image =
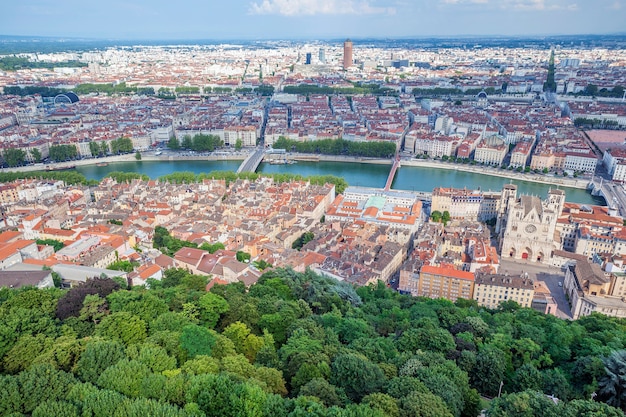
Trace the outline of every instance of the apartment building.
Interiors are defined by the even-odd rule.
[[[475,278],[474,291],[473,299],[477,301],[479,305],[494,309],[502,302],[507,301],[515,301],[523,307],[530,307],[534,296],[534,288],[533,281],[524,276],[512,276],[504,274],[478,274]]]
[[[447,266],[436,266],[424,265],[421,269],[419,275],[419,282],[417,291],[417,295],[432,298],[445,298],[454,301],[459,298],[468,299],[472,299],[474,290],[474,273],[455,269]]]

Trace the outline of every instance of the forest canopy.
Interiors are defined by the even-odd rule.
[[[127,288],[106,278],[95,278],[68,290],[25,288],[0,290],[0,415],[65,416],[346,416],[400,416],[476,417],[485,406],[489,416],[622,416],[626,389],[618,376],[626,369],[626,321],[593,314],[572,323],[506,302],[497,310],[484,309],[472,301],[416,298],[396,293],[382,284],[359,288],[307,271],[301,274],[290,269],[270,269],[248,290],[241,282],[204,289],[209,278],[175,268],[166,271],[162,281],[150,280],[150,287]]]

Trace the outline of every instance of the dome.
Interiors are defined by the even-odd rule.
[[[70,104],[78,102],[79,100],[78,96],[74,93],[72,92],[68,92],[66,93],[58,94],[54,99],[54,104],[65,103]]]

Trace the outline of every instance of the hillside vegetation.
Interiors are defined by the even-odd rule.
[[[489,416],[624,416],[618,407],[625,407],[626,393],[621,377],[626,366],[626,322],[594,314],[572,323],[506,302],[496,312],[480,308],[473,302],[422,299],[401,295],[381,285],[359,288],[308,272],[298,273],[286,268],[269,271],[248,290],[241,284],[217,285],[206,293],[207,278],[171,268],[162,281],[150,281],[151,289],[140,288],[126,289],[115,281],[98,277],[70,290],[0,289],[0,415],[21,416],[225,416],[327,416],[331,417],[422,416],[444,417],[477,416],[487,402],[479,396],[498,397],[488,404]],[[558,405],[543,393],[560,398]]]

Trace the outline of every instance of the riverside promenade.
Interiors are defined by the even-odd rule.
[[[401,166],[408,166],[462,171],[467,172],[551,185],[583,189],[587,189],[591,180],[586,178],[571,178],[531,173],[521,173],[514,171],[504,170],[494,167],[471,165],[448,162],[429,160],[401,158]],[[43,164],[37,164],[20,167],[4,168],[0,172],[13,172],[46,171],[50,166],[50,169],[61,169],[67,167],[93,165],[100,163],[127,162],[136,161],[134,153],[100,158],[93,158],[59,163]],[[210,161],[231,160],[244,160],[250,154],[220,153],[216,153],[209,155],[183,155],[172,153],[157,155],[152,152],[144,152],[141,161],[160,161],[165,163],[170,161],[191,160],[197,161],[202,160]],[[366,164],[389,165],[391,170],[393,163],[393,159],[371,158],[310,154],[297,154],[291,153],[288,158],[296,160],[317,160],[327,162]]]

